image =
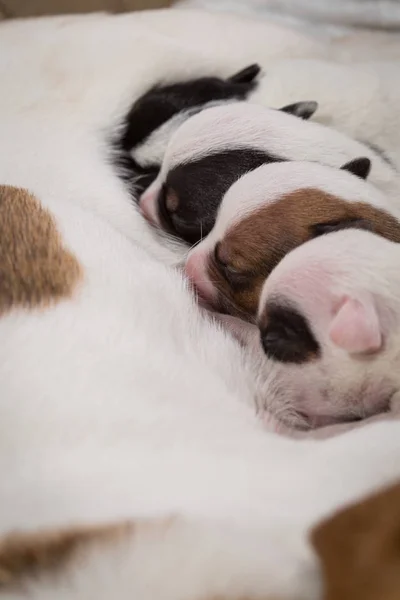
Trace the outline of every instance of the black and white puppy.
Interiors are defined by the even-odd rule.
[[[191,118],[178,129],[168,146],[160,173],[153,183],[140,199],[140,207],[145,217],[152,223],[191,244],[195,243],[206,236],[213,228],[222,199],[230,187],[245,174],[267,163],[296,160],[316,162],[338,168],[357,157],[366,157],[372,164],[370,181],[387,193],[398,189],[399,181],[397,171],[370,148],[333,129],[306,120],[316,109],[316,103],[297,103],[297,115],[301,106],[303,119],[299,119],[287,113],[287,108],[280,111],[247,102],[239,102],[231,105],[211,108]]]
[[[162,85],[156,85],[136,100],[126,117],[118,143],[118,165],[120,173],[124,179],[133,184],[135,194],[141,193],[152,183],[159,172],[167,146],[173,134],[188,118],[211,106],[248,100],[258,87],[261,68],[258,64],[252,64],[225,79],[213,76],[199,78]],[[284,110],[306,119],[314,112],[313,103],[301,103],[289,104]]]

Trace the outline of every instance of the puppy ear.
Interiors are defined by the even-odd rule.
[[[361,157],[352,160],[344,164],[341,168],[341,170],[346,170],[360,178],[366,180],[370,172],[371,168],[371,162],[369,158],[365,157]]]
[[[316,111],[318,107],[318,103],[315,101],[302,101],[288,105],[287,105],[279,109],[281,112],[285,112],[291,114],[300,118],[304,120],[308,120]]]
[[[253,82],[255,78],[260,74],[261,68],[257,63],[254,63],[236,73],[227,79],[232,83],[249,83]]]
[[[330,326],[329,335],[330,339],[335,345],[351,354],[358,354],[378,351],[382,345],[382,335],[379,318],[372,296],[367,296],[361,298],[344,297],[343,301]]]

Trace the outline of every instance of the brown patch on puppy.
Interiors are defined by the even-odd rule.
[[[81,267],[74,255],[64,248],[54,220],[49,212],[42,207],[37,199],[26,190],[0,185],[0,315],[16,307],[26,308],[45,307],[63,298],[70,297],[82,275]]]
[[[346,228],[353,227],[368,229],[394,242],[400,243],[400,224],[397,219],[385,211],[362,202],[351,203],[317,189],[302,189],[284,196],[272,203],[262,206],[231,227],[217,246],[214,255],[209,256],[208,275],[218,290],[220,308],[238,316],[254,316],[257,311],[261,290],[266,278],[286,254],[303,243],[319,235]]]
[[[400,483],[374,495],[340,512],[323,522],[314,529],[311,536],[313,544],[321,560],[325,584],[324,600],[398,600],[400,596]]]
[[[32,533],[11,533],[0,539],[0,587],[13,585],[19,583],[27,577],[35,577],[60,571],[92,544],[106,544],[116,542],[133,531],[133,525],[126,523],[107,525],[92,527],[80,527],[64,530],[41,531]]]

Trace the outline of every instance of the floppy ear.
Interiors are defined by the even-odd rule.
[[[236,73],[232,76],[228,78],[228,81],[235,83],[249,83],[253,82],[255,78],[260,74],[261,68],[257,63],[254,63]]]
[[[283,107],[279,109],[281,112],[285,112],[291,114],[300,118],[304,120],[308,120],[316,111],[318,107],[318,103],[315,101],[299,101],[301,102],[294,103]]]
[[[331,324],[329,332],[329,336],[331,340],[335,345],[351,354],[358,354],[378,351],[382,345],[382,333],[379,318],[372,296],[368,295],[362,298],[344,297],[342,303]]]
[[[370,172],[371,168],[371,162],[369,158],[365,157],[360,157],[346,163],[341,167],[341,170],[346,170],[360,178],[366,180]]]

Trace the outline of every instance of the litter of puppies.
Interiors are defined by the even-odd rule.
[[[334,129],[309,120],[318,109],[317,102],[301,101],[277,111],[241,100],[199,110],[175,129],[166,147],[158,174],[140,198],[139,206],[146,219],[153,225],[191,245],[183,269],[201,303],[209,307],[248,351],[258,366],[257,378],[285,364],[290,411],[275,406],[283,429],[313,429],[328,425],[344,427],[382,415],[395,414],[393,400],[400,389],[400,384],[392,374],[398,371],[396,363],[400,348],[399,325],[400,307],[393,301],[400,286],[395,275],[400,237],[399,175],[394,165],[375,149],[373,143],[364,144]],[[274,406],[268,405],[268,411],[274,414]]]

